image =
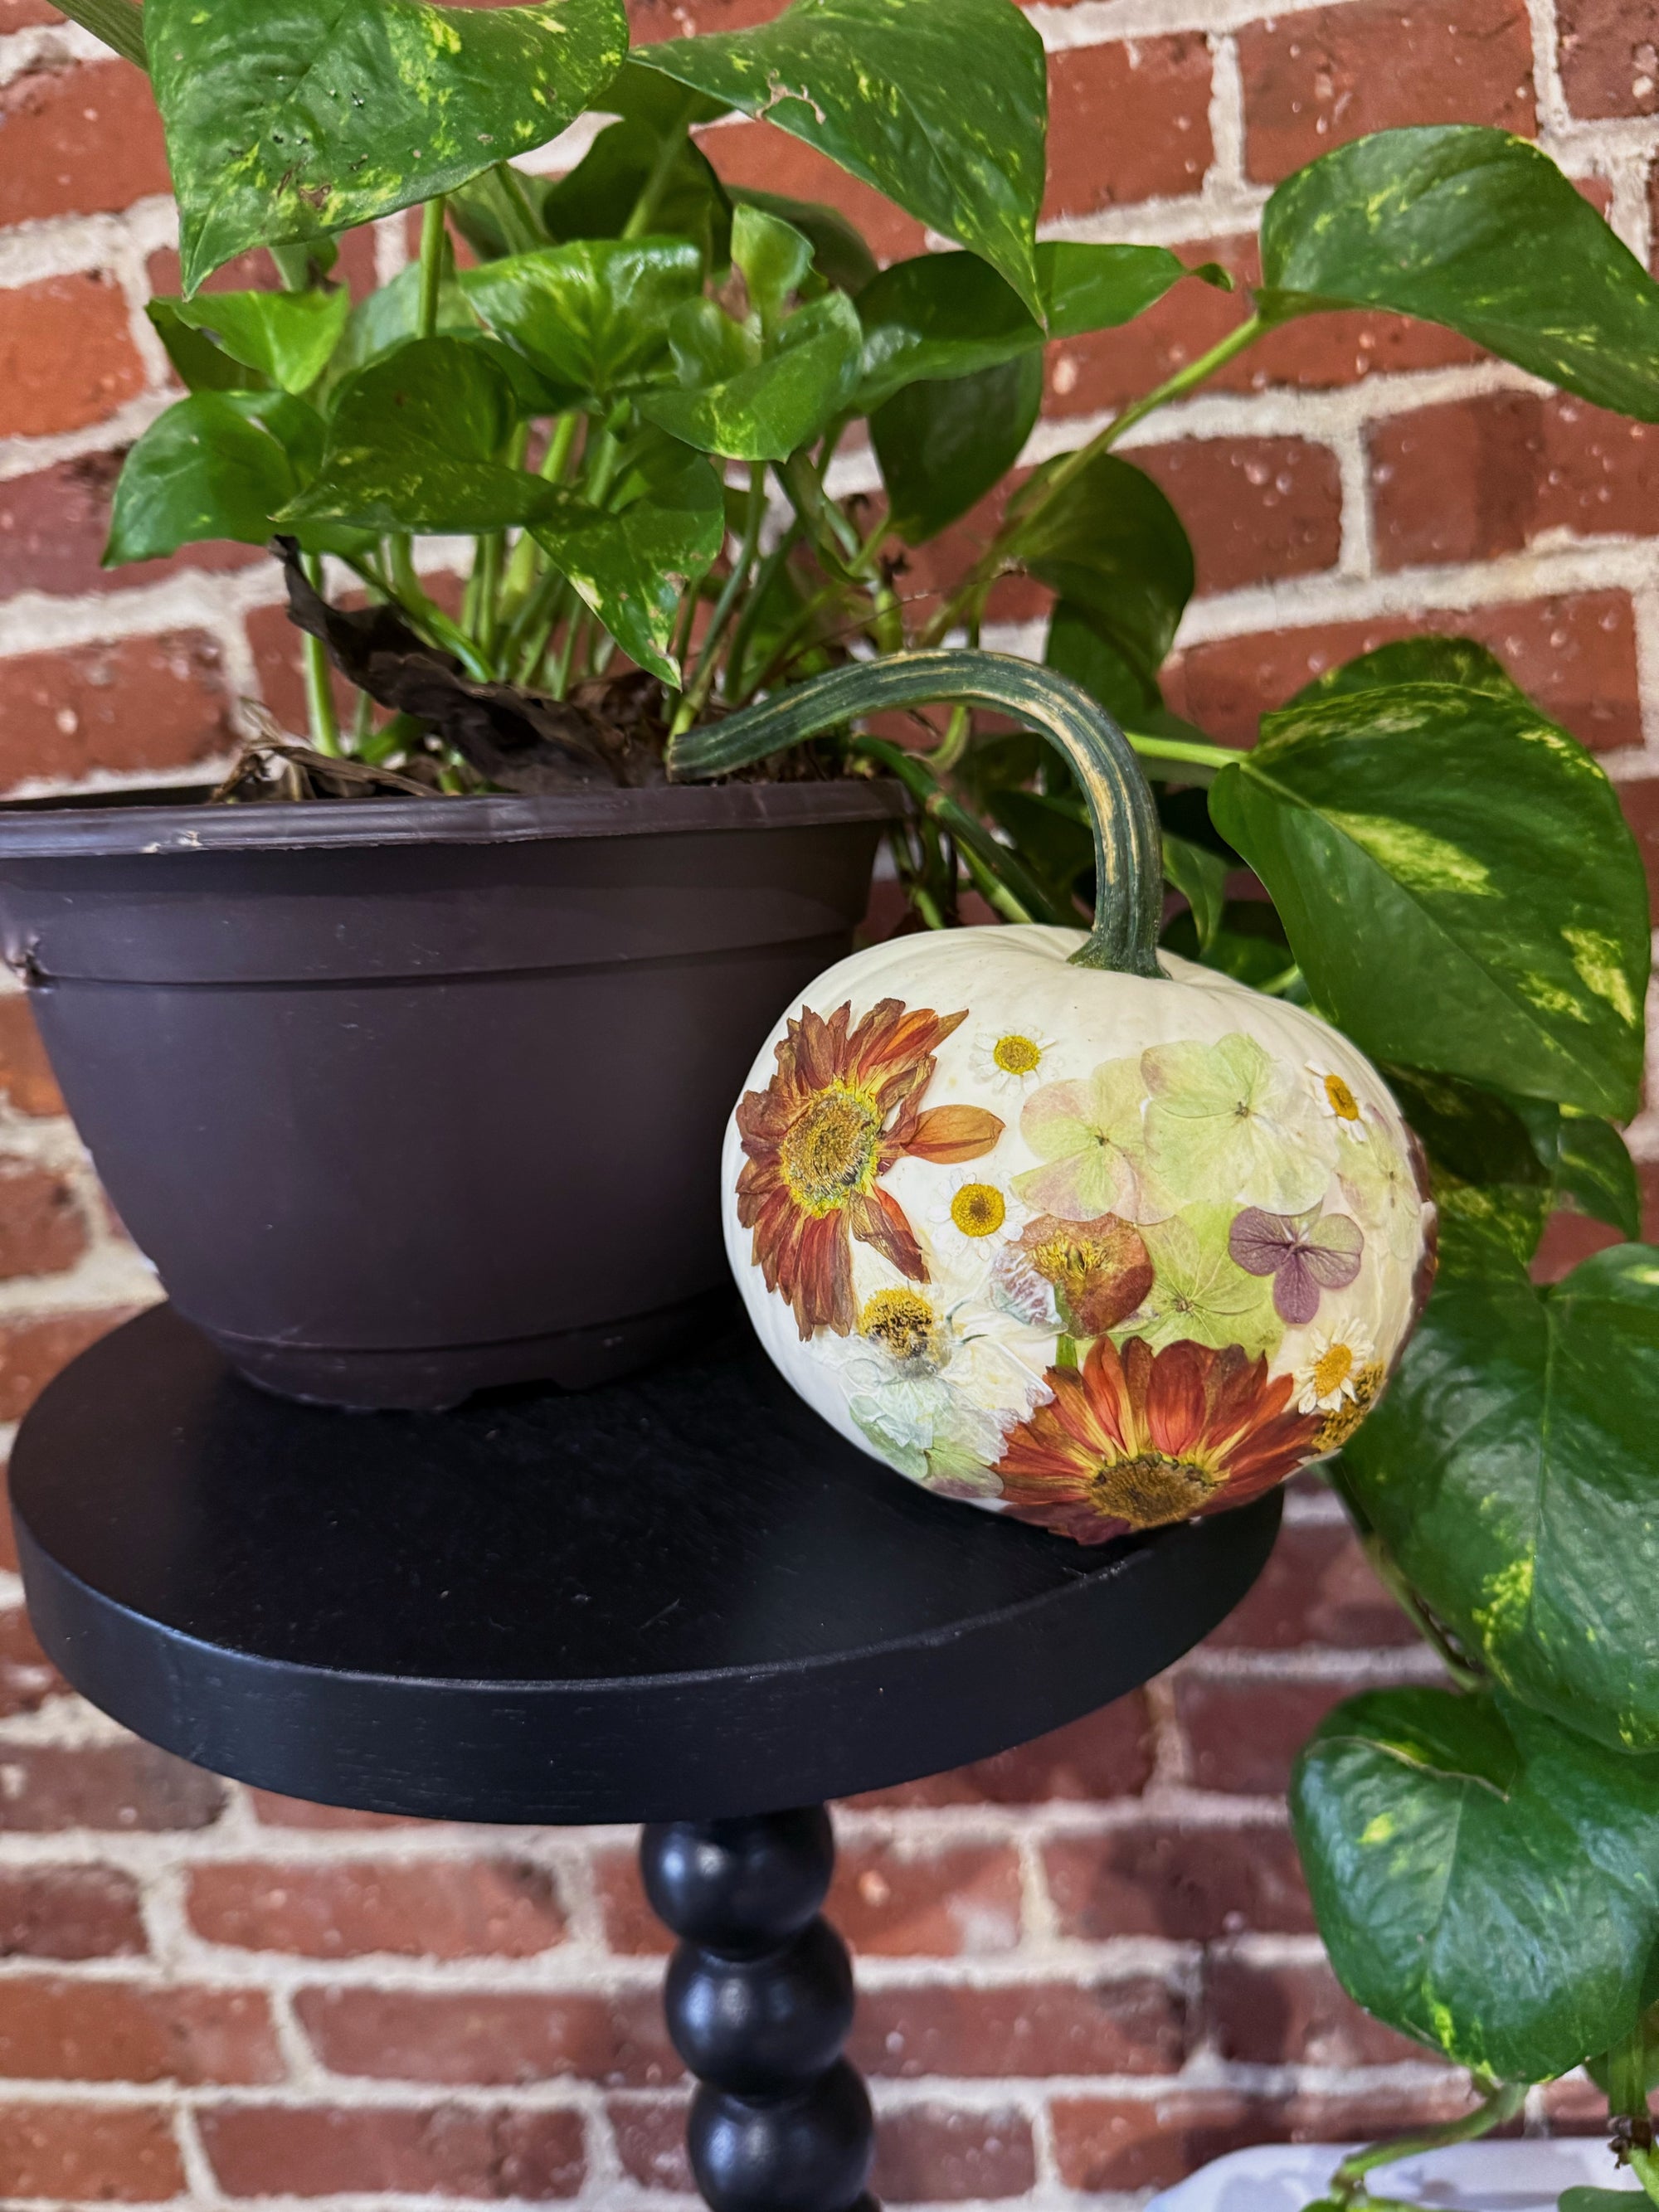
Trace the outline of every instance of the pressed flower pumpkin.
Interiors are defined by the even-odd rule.
[[[843,697],[869,707],[948,695],[1025,713],[1067,750],[1095,814],[1100,907],[1093,933],[1025,924],[909,935],[843,960],[787,1011],[761,1051],[728,1128],[722,1169],[728,1251],[759,1337],[794,1388],[843,1434],[916,1482],[1091,1542],[1245,1503],[1344,1442],[1374,1402],[1427,1294],[1436,1229],[1408,1131],[1376,1069],[1311,1012],[1158,950],[1157,826],[1152,799],[1121,735],[1092,702],[1051,673],[966,652],[835,673],[720,726],[706,750],[757,745],[794,720],[822,728]]]

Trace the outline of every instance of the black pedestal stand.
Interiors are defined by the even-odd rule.
[[[862,2201],[872,2137],[867,2096],[841,2051],[853,2014],[852,1976],[842,1942],[819,1915],[834,1857],[823,1802],[982,1759],[1079,1717],[1159,1671],[1224,1617],[1261,1571],[1278,1528],[1279,1500],[1093,1551],[924,1494],[844,1443],[795,1400],[744,1332],[703,1354],[591,1394],[503,1393],[442,1416],[337,1414],[268,1398],[237,1380],[194,1331],[161,1308],[95,1345],[48,1389],[24,1425],[13,1460],[13,1499],[30,1613],[50,1657],[87,1698],[143,1736],[214,1771],[295,1796],[390,1813],[512,1824],[643,1820],[642,1867],[653,1905],[682,1940],[667,1974],[669,2027],[699,2087],[689,2125],[694,2172],[714,2212],[852,2212]]]

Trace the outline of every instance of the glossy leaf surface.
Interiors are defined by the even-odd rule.
[[[148,301],[145,313],[163,345],[175,371],[190,392],[221,391],[258,391],[270,388],[267,377],[234,358],[202,331],[181,319],[179,310],[183,302],[161,296]]]
[[[149,0],[143,15],[150,64],[179,207],[184,285],[191,294],[213,269],[253,245],[311,240],[424,200],[557,135],[614,73],[628,46],[621,0],[542,0],[542,4],[468,11],[404,0]]]
[[[1643,1003],[1649,964],[1646,889],[1639,856],[1611,786],[1592,757],[1522,696],[1440,684],[1411,684],[1325,696],[1266,719],[1258,748],[1221,772],[1210,794],[1215,823],[1269,887],[1316,1003],[1371,1054],[1623,1119],[1634,1111],[1642,1066]]]
[[[1600,405],[1648,421],[1659,420],[1659,288],[1578,190],[1534,144],[1488,127],[1450,125],[1382,131],[1334,150],[1280,184],[1267,204],[1262,227],[1263,307],[1272,316],[1319,307],[1363,306],[1395,310],[1448,326],[1537,375]]]
[[[664,437],[650,436],[623,470],[603,512],[562,488],[554,492],[533,532],[550,556],[630,658],[671,684],[678,684],[679,673],[667,650],[684,588],[700,580],[719,553],[726,529],[720,481],[710,463]]]
[[[1513,1692],[1573,1728],[1623,1751],[1659,1747],[1659,1645],[1652,1633],[1652,1595],[1659,1563],[1659,1250],[1632,1243],[1595,1255],[1546,1291],[1534,1288],[1520,1268],[1446,1281],[1435,1294],[1384,1399],[1347,1447],[1344,1462],[1364,1511],[1425,1600]]]
[[[286,392],[299,395],[319,379],[343,334],[352,307],[349,294],[342,289],[278,293],[256,291],[201,295],[195,300],[169,302],[179,321],[195,331],[210,334],[233,361],[255,370]]]
[[[559,386],[607,398],[672,374],[666,327],[675,308],[701,292],[702,256],[689,241],[650,240],[581,241],[489,262],[465,272],[459,280],[465,295],[494,331],[520,349],[533,366]]]
[[[858,299],[865,337],[857,406],[868,412],[912,380],[961,375],[994,366],[1043,345],[1046,332],[1014,290],[977,255],[939,252],[895,264],[870,283]],[[1174,253],[1158,246],[1058,243],[1038,246],[1035,258],[1039,291],[1050,337],[1072,337],[1127,323],[1161,297],[1188,272]]]
[[[783,324],[775,345],[762,351],[710,301],[692,301],[677,313],[670,331],[680,363],[683,389],[653,391],[641,399],[641,410],[650,421],[701,451],[739,459],[783,459],[817,434],[844,404],[856,374],[859,338],[856,312],[844,295],[833,292],[802,308]]]
[[[519,410],[509,374],[486,347],[453,336],[411,342],[359,373],[342,387],[331,419],[326,452],[313,483],[279,518],[283,525],[331,519],[374,531],[491,532],[532,520],[549,489],[537,478],[501,465],[499,456]]]
[[[322,419],[306,403],[280,392],[204,392],[175,404],[157,419],[131,449],[117,483],[106,565],[166,556],[187,544],[220,538],[263,545],[272,535],[273,518],[296,494],[320,459],[324,439]],[[306,534],[307,550],[331,550],[345,534],[323,526]]]
[[[1613,1753],[1508,1700],[1411,1686],[1358,1697],[1328,1715],[1301,1756],[1291,1787],[1291,1816],[1322,1933],[1344,1987],[1370,2012],[1461,2063],[1516,2081],[1551,2078],[1606,2048],[1635,2022],[1641,2007],[1644,1976],[1659,1931],[1659,1759]]]
[[[814,267],[827,283],[857,297],[877,274],[878,265],[862,236],[847,218],[832,207],[748,187],[729,186],[726,193],[734,208],[755,208],[787,222],[806,237],[811,246]]]
[[[1168,499],[1147,475],[1109,452],[1095,458],[1014,532],[1011,550],[1015,558],[1086,617],[1143,680],[1152,683],[1167,654],[1194,582],[1192,551],[1184,528]],[[1033,494],[1058,463],[1051,463],[1030,480]]]
[[[635,66],[659,71],[732,107],[764,118],[820,150],[926,223],[982,257],[1008,281],[1034,313],[1042,313],[1034,261],[1035,225],[1043,191],[1047,94],[1045,58],[1038,34],[1009,0],[799,0],[777,19],[749,29],[653,44],[635,53]]]
[[[870,417],[870,433],[889,499],[891,530],[909,544],[924,543],[965,514],[999,483],[1019,455],[1040,412],[1042,386],[1041,356],[1035,352],[968,375],[907,384]]]

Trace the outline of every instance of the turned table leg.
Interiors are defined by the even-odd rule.
[[[873,2122],[864,2082],[842,2053],[855,2002],[850,1963],[843,1942],[819,1911],[833,1871],[834,1847],[828,1813],[822,1806],[747,1818],[647,1826],[640,1846],[645,1887],[655,1912],[681,1939],[667,1972],[664,2002],[673,2045],[699,2083],[690,2110],[687,2138],[696,2185],[714,2212],[877,2212],[865,2189],[873,2148]]]

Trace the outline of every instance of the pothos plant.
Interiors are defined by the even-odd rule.
[[[856,665],[979,636],[997,580],[1022,570],[1055,594],[1045,658],[1122,723],[1158,787],[1175,947],[1265,992],[1312,1005],[1384,1067],[1431,1162],[1443,1229],[1439,1286],[1383,1401],[1328,1470],[1380,1574],[1446,1664],[1447,1686],[1379,1691],[1331,1714],[1298,1763],[1293,1816],[1322,1929],[1344,1984],[1371,2011],[1472,2071],[1477,2109],[1419,2142],[1472,2136],[1515,2114],[1528,2086],[1587,2063],[1607,2093],[1617,2149],[1659,2198],[1646,2094],[1659,2063],[1659,1254],[1638,1238],[1636,1176],[1617,1127],[1637,1109],[1650,943],[1643,871],[1607,777],[1479,646],[1449,638],[1391,645],[1319,678],[1235,752],[1166,710],[1158,681],[1194,578],[1188,538],[1164,494],[1116,449],[1130,429],[1284,323],[1356,306],[1423,317],[1598,407],[1659,421],[1659,290],[1572,185],[1533,145],[1475,126],[1395,130],[1336,149],[1278,187],[1263,212],[1261,285],[1231,333],[1078,446],[1012,482],[999,517],[931,596],[908,589],[906,561],[1009,478],[1037,415],[1045,341],[1127,325],[1177,284],[1227,283],[1157,246],[1036,241],[1047,119],[1042,44],[1011,0],[800,0],[766,26],[628,51],[621,0],[453,10],[399,0],[67,1],[69,13],[153,76],[179,204],[184,295],[149,311],[188,392],[137,441],[118,484],[109,559],[138,560],[209,538],[279,544],[308,666],[309,743],[289,746],[277,792],[571,787],[734,772],[890,773],[916,799],[896,859],[920,920],[949,924],[969,886],[1004,920],[1078,923],[1091,902],[1095,857],[1079,791],[1032,734],[975,717],[956,654],[868,698],[957,698],[924,750],[861,727]],[[763,115],[887,196],[949,245],[881,270],[853,225],[830,209],[722,185],[692,131],[726,114]],[[421,204],[419,258],[356,306],[331,274],[340,231]],[[1528,1268],[1553,1208],[1589,1212],[1630,1239],[1540,1291]],[[513,166],[590,107],[608,118],[576,167],[555,180]],[[201,292],[205,277],[256,246],[271,249],[285,289]],[[441,606],[422,538],[471,541],[461,603]],[[867,436],[881,497],[836,496],[834,457]],[[1334,2200],[1361,2198],[1379,2149],[1340,2170]],[[339,719],[332,673],[357,688]]]

